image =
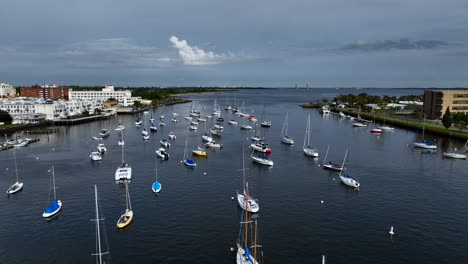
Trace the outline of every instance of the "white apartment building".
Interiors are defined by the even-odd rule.
[[[127,90],[123,91],[115,91],[113,85],[107,85],[100,91],[73,91],[71,88],[69,91],[69,100],[101,100],[102,102],[106,101],[110,98],[113,98],[117,100],[119,104],[125,107],[134,105],[132,100],[131,91]]]
[[[16,95],[16,90],[12,85],[5,83],[0,83],[0,97],[10,97]]]
[[[45,119],[50,120],[69,117],[81,114],[86,110],[91,114],[94,114],[95,109],[103,109],[103,101],[99,100],[70,100],[72,101],[59,100],[51,102],[47,102],[44,100],[35,100],[17,99],[15,100],[5,100],[0,103],[0,109],[8,112],[14,119],[16,123],[26,123],[30,122],[32,116],[41,114],[45,115]]]

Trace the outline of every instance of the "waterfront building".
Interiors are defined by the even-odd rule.
[[[40,99],[32,99],[18,98],[14,100],[4,100],[0,102],[0,109],[7,112],[12,116],[14,123],[30,123],[39,116],[43,119],[51,120],[70,117],[82,114],[85,110],[91,114],[95,114],[96,109],[102,110],[103,106],[103,102],[99,99],[91,100],[56,100],[56,101]]]
[[[37,98],[41,98],[46,100],[50,100],[67,99],[69,95],[69,88],[65,87],[61,87],[56,85],[43,85],[41,86],[37,85],[33,85],[35,86],[27,87],[21,87],[20,90],[20,96],[26,97]]]
[[[113,85],[107,85],[100,91],[74,91],[70,88],[69,95],[69,100],[99,100],[103,102],[108,100],[111,98],[115,99],[120,105],[126,107],[133,106],[133,101],[131,91],[127,90],[121,91],[115,91]]]
[[[458,112],[468,113],[468,89],[464,89],[462,90],[430,90],[424,92],[424,101],[423,110],[425,114],[428,119],[437,119],[441,118],[445,113],[446,109],[449,108],[451,113]]]
[[[12,97],[16,95],[16,89],[10,84],[4,83],[0,83],[0,98],[3,98]]]

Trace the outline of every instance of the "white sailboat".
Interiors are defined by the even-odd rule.
[[[118,145],[123,146],[125,143],[123,137],[123,130],[120,130],[119,136]]]
[[[237,194],[237,200],[240,207],[244,210],[248,210],[249,212],[256,213],[259,211],[259,206],[255,199],[251,196],[249,192],[246,171],[245,167],[244,154],[242,154],[242,166],[241,170],[242,174],[242,189],[241,193],[238,189]],[[241,152],[244,153],[244,151]]]
[[[425,118],[423,118],[423,126],[422,137],[421,142],[415,142],[413,143],[414,147],[426,149],[435,150],[437,149],[437,145],[432,141],[428,140],[426,140],[424,136],[425,136]]]
[[[55,177],[54,170],[54,166],[52,166],[51,170],[52,174],[52,178],[53,192],[54,198],[49,206],[44,210],[43,215],[42,213],[43,218],[49,218],[59,213],[62,207],[62,203],[61,200],[57,200],[56,196]]]
[[[133,211],[131,205],[130,196],[128,188],[128,182],[126,181],[124,181],[125,185],[126,199],[126,208],[125,212],[121,215],[117,222],[117,227],[118,229],[122,229],[128,226],[133,220],[133,215],[134,217]]]
[[[102,252],[101,238],[101,228],[99,222],[105,220],[100,218],[99,217],[98,194],[96,184],[95,186],[94,184],[95,190],[95,200],[96,218],[91,220],[96,222],[96,253],[95,253],[91,255],[96,256],[96,263],[98,264],[102,264],[106,263],[103,259],[103,255],[108,255],[109,253],[108,251],[104,252]]]
[[[341,170],[339,175],[342,182],[342,183],[346,185],[354,188],[358,188],[360,187],[360,183],[347,172],[346,173],[347,168],[345,166],[346,159],[348,154],[348,150],[347,148],[345,155],[342,166],[343,170]]]
[[[115,180],[118,181],[127,180],[131,180],[132,174],[132,168],[125,162],[124,155],[124,145],[121,145],[122,155],[122,165],[119,167],[117,169],[115,173]],[[123,140],[123,130],[122,132],[122,142]]]
[[[289,137],[288,134],[288,113],[286,113],[286,115],[281,134],[282,138],[281,142],[285,144],[292,145],[294,144],[294,142],[293,138]]]
[[[319,155],[319,153],[317,149],[311,147],[310,144],[310,114],[309,114],[307,123],[306,128],[304,139],[303,147],[303,151],[305,155],[313,157],[318,157]]]
[[[101,153],[97,151],[93,152],[91,152],[90,157],[91,160],[94,161],[101,161],[102,159]]]
[[[97,148],[98,152],[101,152],[99,153],[104,154],[107,150],[104,144],[103,143],[99,143],[101,144],[98,144]]]
[[[328,154],[330,146],[331,145],[328,145],[327,150],[325,157],[323,161],[322,167],[325,169],[335,171],[342,171],[343,167],[338,164],[334,163],[333,163],[330,161],[327,165],[326,161]]]
[[[18,181],[20,180],[19,179],[17,167],[16,154],[16,149],[13,150],[14,156],[15,173],[16,175],[16,182],[8,188],[7,193],[8,194],[13,194],[20,191],[23,187],[23,183]]]
[[[261,165],[272,166],[274,165],[274,162],[267,156],[260,153],[258,153],[256,157],[254,154],[254,150],[252,150],[251,159],[255,162],[261,164]]]
[[[154,193],[159,193],[161,191],[162,187],[162,186],[158,180],[158,175],[157,171],[158,171],[157,165],[158,161],[156,159],[155,164],[155,182],[153,182],[152,187],[153,194]]]

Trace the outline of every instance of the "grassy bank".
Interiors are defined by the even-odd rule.
[[[375,120],[396,126],[401,127],[408,128],[416,130],[422,130],[424,124],[422,122],[418,122],[392,117],[377,115],[375,115]],[[425,130],[431,133],[446,136],[450,136],[461,139],[466,140],[468,139],[468,133],[457,130],[451,129],[447,129],[444,127],[436,125],[425,123]],[[340,111],[346,114],[353,116],[357,116],[358,114],[357,110],[351,109],[332,109],[336,112]],[[374,114],[370,113],[360,112],[359,114],[362,118],[370,120],[374,120]]]

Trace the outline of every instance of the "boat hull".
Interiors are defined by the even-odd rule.
[[[237,193],[237,197],[238,203],[241,209],[246,210],[249,212],[256,213],[259,211],[259,207],[257,202],[251,197],[249,198],[249,202],[246,209],[245,197],[243,194]]]
[[[118,229],[122,229],[128,226],[133,220],[133,211],[129,210],[128,210],[123,214],[122,214],[117,223],[117,227]]]
[[[287,137],[283,137],[282,139],[282,143],[289,145],[293,145],[294,144],[294,140],[291,138]]]
[[[59,199],[57,202],[58,206],[59,207],[55,210],[51,212],[47,212],[45,210],[42,215],[44,219],[45,218],[50,218],[54,216],[60,212],[62,207],[62,203]]]
[[[120,167],[116,170],[115,175],[115,179],[116,181],[127,180],[131,180],[132,174],[132,168],[130,167]]]
[[[152,189],[153,193],[159,193],[161,191],[162,187],[162,185],[158,182],[160,181],[155,181],[152,186]]]
[[[304,148],[303,151],[305,155],[312,157],[318,157],[319,155],[318,151],[316,149],[308,148]]]
[[[262,164],[260,165],[272,166],[274,165],[273,161],[268,159],[264,159],[259,157],[251,156],[252,160],[257,163]]]
[[[21,182],[17,182],[15,183],[7,190],[7,194],[13,194],[22,190],[23,186],[23,183]]]
[[[437,146],[435,145],[429,145],[425,143],[421,142],[414,142],[413,145],[414,147],[426,149],[436,150],[437,148]]]
[[[324,164],[322,167],[327,170],[339,172],[342,171],[342,167],[338,165],[330,164]]]
[[[466,159],[467,157],[467,156],[463,154],[453,153],[447,153],[445,152],[442,154],[444,158],[459,159]]]
[[[360,183],[353,179],[342,176],[340,176],[341,182],[346,185],[350,187],[357,188],[359,188],[360,187]]]
[[[205,151],[197,150],[193,150],[192,153],[194,156],[205,157],[207,157],[207,153]]]
[[[238,249],[236,257],[236,263],[239,264],[252,264],[249,259],[250,258],[246,256],[245,251],[246,250],[242,249],[238,244]],[[255,260],[252,255],[249,255],[251,260],[253,260],[254,264],[258,264],[258,261]]]

